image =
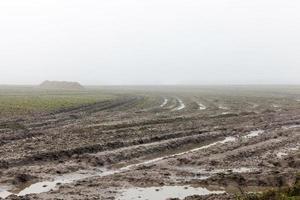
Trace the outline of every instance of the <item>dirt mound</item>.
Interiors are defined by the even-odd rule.
[[[82,90],[85,88],[82,85],[77,82],[73,82],[59,81],[45,81],[39,85],[40,88],[47,89],[64,90]]]

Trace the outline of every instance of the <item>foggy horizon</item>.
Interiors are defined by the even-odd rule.
[[[192,1],[168,0],[162,1],[130,0],[126,1],[66,0],[57,1],[49,0],[40,1],[36,0],[12,0],[0,2],[0,55],[1,59],[0,74],[0,85],[36,85],[46,80],[65,81],[75,81],[85,85],[273,85],[299,85],[300,63],[300,2],[295,0],[288,1],[278,0],[273,1],[269,0],[239,1],[233,0]]]
[[[296,86],[300,86],[300,84],[298,83],[234,83],[230,84],[222,83],[218,84],[214,83],[208,84],[83,84],[82,82],[74,80],[45,80],[45,81],[58,82],[70,82],[78,83],[83,86],[90,87],[96,87],[101,86],[106,87],[123,87],[121,86],[128,87],[179,87],[219,87],[217,86],[224,87],[232,87],[248,87],[254,86],[252,87],[259,86],[265,87],[280,86],[292,86],[290,87]],[[44,81],[41,81],[43,82],[31,83],[0,83],[0,86],[18,86],[23,87],[21,86],[28,87],[33,87],[41,85]]]

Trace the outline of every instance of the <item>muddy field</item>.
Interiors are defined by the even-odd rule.
[[[115,199],[122,200],[147,199],[151,200],[178,199],[192,200],[199,199],[235,199],[235,194],[245,191],[259,191],[291,184],[295,181],[295,174],[300,173],[300,88],[292,87],[260,87],[254,88],[250,87],[164,88],[104,88],[98,92],[114,94],[115,98],[56,111],[21,115],[0,116],[0,197],[10,199]]]

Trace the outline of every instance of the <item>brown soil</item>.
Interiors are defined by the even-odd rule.
[[[170,185],[187,185],[227,190],[227,195],[188,196],[185,200],[200,200],[234,199],[233,194],[242,190],[256,191],[291,184],[295,181],[295,174],[300,171],[300,127],[294,126],[300,124],[300,104],[289,96],[269,97],[254,97],[250,95],[245,97],[232,95],[206,96],[197,97],[193,94],[177,93],[171,93],[167,94],[156,92],[151,100],[142,95],[131,96],[60,111],[18,119],[2,119],[0,130],[0,169],[0,185],[10,186],[13,191],[21,190],[24,184],[53,179],[54,177],[82,170],[94,170],[98,168],[116,169],[131,164],[166,156],[165,159],[134,167],[126,171],[106,176],[96,176],[77,181],[73,183],[62,185],[56,190],[45,193],[28,195],[24,197],[11,196],[7,199],[114,199],[118,197],[121,188],[142,187]],[[227,137],[235,137],[235,141],[217,144],[201,150],[175,156],[170,155],[207,145],[222,140]],[[244,137],[253,131],[264,130],[264,132],[254,137]],[[206,106],[207,110],[200,110],[195,103],[195,98]],[[186,107],[181,110],[173,110],[179,106],[178,97],[183,101]],[[165,98],[169,98],[168,105],[160,107]],[[219,109],[220,104],[227,106],[228,110]],[[272,104],[281,105],[275,108]],[[203,180],[204,175],[209,178]],[[281,157],[279,153],[284,153]]]

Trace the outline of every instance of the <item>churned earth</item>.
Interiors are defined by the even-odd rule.
[[[108,88],[99,90],[99,93],[112,93],[117,97],[96,102],[58,110],[19,116],[0,117],[0,197],[8,199],[117,199],[121,200],[138,199],[183,199],[187,200],[204,199],[235,199],[235,194],[248,191],[255,192],[291,184],[295,181],[296,174],[300,171],[300,94],[300,88],[205,87],[201,88],[175,87],[165,88],[154,87],[150,88]]]

